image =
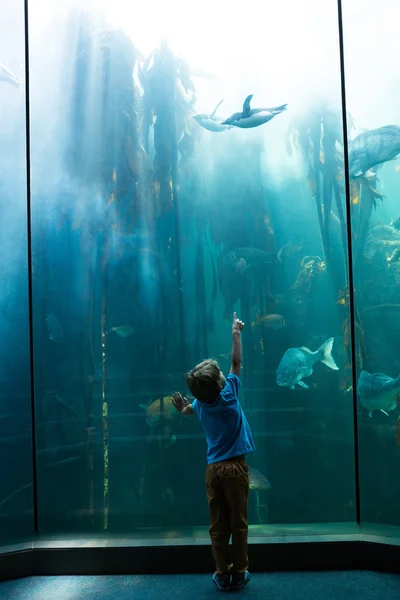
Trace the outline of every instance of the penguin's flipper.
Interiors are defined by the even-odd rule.
[[[224,100],[222,99],[217,105],[213,111],[210,116],[210,118],[213,118],[216,112],[220,106],[223,102]]]
[[[253,97],[253,94],[250,94],[245,100],[243,105],[243,109],[242,114],[243,118],[247,117],[250,111],[250,103]]]

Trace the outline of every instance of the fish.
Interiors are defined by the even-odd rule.
[[[191,116],[201,126],[207,130],[213,132],[222,132],[232,128],[232,126],[223,124],[224,119],[216,117],[216,112],[224,100],[221,100],[210,115],[203,113],[197,113]]]
[[[392,263],[393,263],[399,260],[400,258],[400,248],[395,248],[390,257],[387,258],[388,267],[390,267]]]
[[[270,314],[262,317],[256,314],[255,322],[251,324],[252,327],[256,327],[263,326],[275,330],[279,330],[284,328],[288,326],[288,322],[286,318],[281,315],[277,314]]]
[[[238,274],[243,275],[250,268],[260,268],[268,264],[275,264],[280,262],[280,250],[273,253],[269,253],[259,249],[250,247],[243,247],[231,251],[224,256],[223,261],[225,265],[235,268]]]
[[[248,473],[249,479],[249,488],[259,491],[262,490],[267,490],[272,488],[270,482],[266,479],[264,475],[256,469],[249,467]]]
[[[388,411],[394,410],[399,404],[397,397],[400,393],[400,375],[395,379],[383,373],[377,373],[371,374],[363,370],[360,374],[357,386],[357,393],[361,403],[368,412],[370,418],[375,410],[388,415]]]
[[[263,108],[251,109],[250,104],[253,97],[253,93],[244,100],[242,111],[234,113],[224,121],[223,120],[222,125],[232,125],[241,128],[255,128],[268,122],[276,116],[286,110],[287,104],[284,104],[280,106],[269,108]]]
[[[222,360],[230,360],[231,358],[231,353],[227,353],[223,354],[218,354],[216,357],[217,359]]]
[[[63,331],[59,321],[55,315],[52,313],[46,317],[47,328],[48,330],[48,336],[50,340],[57,344],[62,343],[63,339]]]
[[[352,179],[358,178],[364,176],[368,177],[371,173],[371,168],[393,159],[400,153],[400,127],[396,125],[388,125],[383,127],[368,131],[359,135],[349,142],[349,174]]]
[[[400,229],[400,217],[398,218],[393,220],[390,224],[390,226],[399,231]]]
[[[20,87],[20,82],[17,78],[17,77],[12,74],[4,65],[0,63],[0,81],[2,81],[10,84],[17,88]]]
[[[161,399],[157,399],[148,405],[139,404],[140,408],[144,410],[148,414],[145,420],[148,425],[152,428],[159,422],[161,414]],[[164,418],[167,420],[171,420],[179,414],[173,403],[173,396],[167,396],[163,398],[163,402],[164,406],[163,411]]]
[[[114,332],[119,336],[125,338],[131,336],[134,332],[132,326],[128,325],[122,325],[120,326],[112,327],[110,332]]]
[[[339,370],[331,354],[334,338],[332,337],[327,340],[317,351],[313,352],[306,347],[294,348],[289,348],[282,358],[276,373],[276,382],[278,386],[294,389],[296,384],[305,388],[309,387],[302,381],[304,377],[309,377],[313,372],[313,366],[316,362],[320,361],[333,370]]]
[[[349,306],[350,302],[350,293],[349,286],[345,286],[345,287],[339,290],[338,295],[337,304],[342,305]]]

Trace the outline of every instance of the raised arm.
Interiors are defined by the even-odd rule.
[[[236,314],[235,312],[233,316],[232,333],[232,359],[231,365],[230,372],[240,377],[240,373],[242,357],[241,332],[245,324],[237,318]]]

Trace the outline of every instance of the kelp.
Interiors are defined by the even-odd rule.
[[[347,230],[342,200],[343,191],[338,183],[343,176],[341,157],[337,150],[336,143],[343,144],[341,114],[330,109],[322,103],[318,106],[313,106],[303,115],[293,119],[286,134],[286,145],[289,155],[295,149],[300,150],[308,169],[308,181],[315,203],[324,258],[328,271],[332,273],[337,287],[339,287],[341,274],[336,267],[336,261],[332,261],[331,220],[332,201],[334,198],[340,224],[343,248],[347,248]],[[347,281],[347,261],[344,260],[343,271]]]

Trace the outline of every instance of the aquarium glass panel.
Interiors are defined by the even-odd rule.
[[[400,7],[389,0],[383,0],[375,13],[361,10],[362,2],[349,0],[343,3],[349,155],[355,301],[355,345],[357,361],[358,422],[361,520],[364,531],[399,536],[400,516],[398,508],[400,445],[399,397],[400,391],[400,356],[398,350],[398,334],[400,326],[400,305],[398,301],[398,289],[400,278],[400,210],[399,205],[400,171],[400,115],[397,97],[399,86],[397,62],[393,50],[398,44],[397,24],[400,16]],[[370,39],[379,40],[379,44],[370,45]]]
[[[303,2],[286,2],[268,8],[268,19],[252,20],[249,30],[224,1],[213,7],[211,20],[207,9],[196,15],[196,28],[188,41],[181,30],[170,35],[178,56],[185,57],[192,70],[190,83],[177,74],[185,99],[177,101],[178,175],[170,168],[173,195],[180,214],[180,250],[182,254],[182,302],[185,320],[184,339],[177,339],[181,371],[210,356],[217,359],[225,375],[230,371],[230,335],[233,310],[244,320],[241,402],[253,430],[257,451],[248,457],[251,479],[249,521],[252,536],[283,532],[354,531],[355,501],[352,382],[349,307],[347,238],[337,11],[337,2]],[[195,417],[174,425],[192,436],[192,450],[180,459],[191,485],[174,484],[195,521],[204,522],[207,518],[202,475],[206,448],[201,427]],[[205,29],[208,33],[206,46],[201,40]],[[186,445],[178,435],[176,445]],[[179,187],[175,195],[174,177]]]
[[[0,297],[2,337],[1,349],[0,387],[0,546],[4,546],[29,536],[34,532],[33,501],[31,418],[28,291],[26,140],[24,2],[20,0],[3,0],[1,7],[0,36],[0,104],[1,124],[0,128],[1,214],[0,236],[2,272],[0,282]]]
[[[98,2],[94,11],[79,3],[30,0],[34,294],[35,373],[39,519],[42,532],[88,531],[144,536],[151,530],[166,538],[207,536],[208,513],[204,477],[207,444],[197,416],[181,416],[172,404],[172,393],[179,390],[191,401],[183,374],[203,358],[215,358],[226,376],[229,372],[233,311],[245,321],[240,400],[254,434],[257,450],[248,457],[251,479],[249,518],[251,535],[351,530],[355,519],[355,493],[347,250],[337,9],[336,0],[256,4],[239,13],[229,2],[203,2],[201,7],[177,0],[132,6],[124,1]]]

